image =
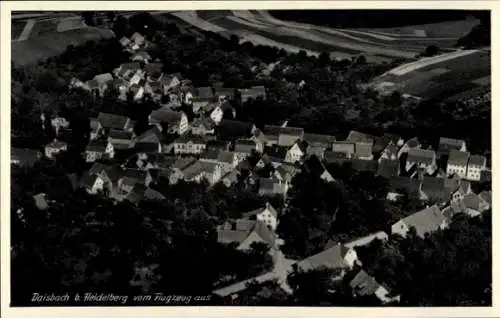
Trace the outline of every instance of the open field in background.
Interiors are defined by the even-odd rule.
[[[459,38],[464,36],[469,33],[472,28],[481,22],[476,19],[471,19],[469,20],[451,21],[419,25],[407,26],[390,28],[360,29],[361,30],[377,32],[383,34],[387,34],[393,36],[415,36],[417,33],[424,32],[426,37],[433,38]]]
[[[470,54],[463,54],[451,53],[436,57],[402,65],[390,71],[375,79],[372,84],[375,89],[385,93],[390,93],[395,90],[399,90],[403,94],[407,94],[424,98],[436,98],[443,99],[481,86],[490,85],[491,67],[491,55],[489,51],[483,50],[470,50],[462,52]]]
[[[234,10],[208,11],[202,10],[197,12],[189,11],[170,13],[197,28],[218,33],[244,35],[246,40],[251,40],[251,34],[255,35],[253,39],[259,38],[258,44],[267,44],[293,51],[298,47],[315,54],[322,52],[328,52],[333,57],[344,58],[350,55],[365,54],[370,61],[397,59],[413,59],[418,53],[423,52],[428,45],[437,45],[445,51],[452,51],[457,39],[470,31],[479,21],[471,20],[455,21],[425,25],[375,30],[369,29],[340,29],[295,22],[279,20],[271,16],[266,10]]]
[[[111,31],[97,28],[89,28],[78,29],[62,32],[55,32],[40,34],[35,37],[31,37],[24,41],[12,41],[12,61],[17,65],[21,66],[36,63],[41,60],[63,53],[69,45],[81,45],[91,40],[97,41],[103,38],[109,38],[114,36]]]

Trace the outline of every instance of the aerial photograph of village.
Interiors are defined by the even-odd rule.
[[[492,306],[491,31],[489,10],[398,10],[393,9],[286,10],[72,11],[13,11],[11,16],[10,249],[10,306],[256,306],[419,307]]]

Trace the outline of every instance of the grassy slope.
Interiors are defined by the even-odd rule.
[[[104,30],[96,28],[87,28],[62,32],[55,32],[43,34],[36,37],[30,37],[28,40],[19,42],[12,42],[12,60],[17,65],[25,65],[32,64],[37,62],[62,53],[70,45],[80,45],[90,40],[98,40],[102,38],[109,38],[113,36],[112,32],[108,30]]]

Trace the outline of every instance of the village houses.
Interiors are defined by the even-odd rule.
[[[182,112],[173,111],[164,109],[160,109],[151,112],[148,119],[150,125],[156,125],[161,132],[166,125],[168,133],[172,133],[182,135],[187,132],[189,128],[189,124],[187,116]]]
[[[64,142],[54,139],[53,141],[45,146],[45,156],[50,159],[52,159],[59,153],[68,149],[68,144]]]
[[[465,176],[466,179],[472,181],[480,181],[481,179],[481,174],[486,168],[486,159],[484,156],[476,155],[471,155],[467,164],[467,172]]]

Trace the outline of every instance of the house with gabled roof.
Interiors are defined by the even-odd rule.
[[[139,33],[138,32],[134,32],[134,33],[130,38],[131,41],[138,46],[141,47],[144,45],[145,45],[146,41],[145,37]]]
[[[104,140],[91,140],[87,146],[85,151],[86,161],[89,162],[94,162],[99,159],[106,158],[114,158],[114,148],[111,143]]]
[[[422,145],[420,141],[417,137],[415,137],[406,141],[403,145],[399,150],[398,154],[398,158],[400,158],[403,154],[407,154],[410,149],[420,149]]]
[[[461,178],[466,178],[467,166],[469,159],[470,154],[469,152],[452,149],[448,153],[448,158],[446,171],[447,175],[456,175]]]
[[[379,160],[380,161],[384,159],[389,160],[398,160],[398,153],[399,149],[398,146],[397,146],[392,143],[391,143],[388,145],[382,150]]]
[[[206,150],[200,154],[200,161],[213,162],[221,165],[222,169],[222,173],[224,174],[236,168],[239,162],[238,158],[234,152],[226,151],[219,150],[219,151],[210,150]]]
[[[128,47],[131,42],[130,39],[124,36],[122,37],[121,37],[119,41],[122,46],[124,47]]]
[[[284,157],[285,162],[291,163],[300,162],[302,159],[306,154],[306,146],[303,142],[299,141],[297,141],[287,150],[285,158]]]
[[[450,151],[453,150],[465,152],[467,149],[466,144],[464,140],[455,139],[451,138],[441,137],[439,141],[438,153],[440,157],[449,155]]]
[[[384,286],[380,284],[371,276],[367,274],[364,270],[360,270],[349,283],[355,297],[358,296],[375,296],[384,304],[400,301],[400,296],[391,296],[390,290]]]
[[[236,90],[235,88],[217,87],[214,87],[214,95],[219,101],[220,102],[232,100],[234,100],[235,96]]]
[[[167,132],[182,135],[188,131],[189,125],[188,118],[184,112],[173,111],[165,109],[161,109],[152,111],[148,118],[149,124],[154,125],[161,131],[163,130],[164,126],[167,126]]]
[[[99,175],[95,174],[91,175],[87,172],[85,172],[82,176],[79,182],[79,186],[83,188],[90,194],[96,194],[104,189],[104,181]]]
[[[331,152],[334,153],[340,153],[345,154],[344,158],[352,158],[355,153],[355,143],[342,141],[337,141],[333,143],[332,144]],[[326,153],[325,151],[325,155],[326,157]]]
[[[121,130],[111,129],[108,135],[108,142],[109,142],[113,145],[114,149],[127,149],[133,147],[134,144],[135,134],[134,132],[125,131]]]
[[[241,175],[241,172],[237,169],[235,169],[228,172],[224,175],[221,177],[221,181],[226,187],[230,187],[238,182]]]
[[[482,199],[481,196],[476,194],[472,192],[469,192],[462,200],[462,201],[465,207],[465,211],[464,212],[471,217],[474,217],[479,216],[486,210],[490,208],[491,208],[491,204]]]
[[[263,150],[258,148],[259,144],[257,144],[254,140],[248,139],[239,139],[235,141],[234,146],[234,152],[236,155],[238,159],[238,161],[241,161],[245,159],[253,153],[257,153]]]
[[[199,117],[201,118],[195,118],[193,122],[192,122],[190,126],[191,128],[191,133],[197,135],[213,135],[215,132],[215,126],[216,126],[212,119],[204,117]]]
[[[335,136],[330,135],[320,134],[304,133],[304,135],[303,139],[306,143],[309,150],[309,147],[314,148],[322,148],[325,150],[330,149],[333,142],[337,141],[336,140]]]
[[[175,154],[199,154],[206,150],[206,146],[207,140],[208,140],[206,136],[202,136],[189,134],[184,134],[173,142],[173,149]]]
[[[355,130],[351,130],[348,135],[346,139],[346,141],[357,143],[355,142],[369,142],[373,143],[375,141],[376,137],[372,135],[365,133],[360,132]]]
[[[481,175],[482,171],[486,170],[486,159],[484,156],[478,155],[471,155],[468,161],[467,166],[467,172],[465,176],[466,179],[472,181],[480,181],[481,179]]]
[[[203,180],[207,180],[210,185],[214,185],[219,181],[222,176],[222,168],[220,164],[215,162],[211,162],[199,160],[188,166],[182,170],[183,178],[185,181],[194,182],[200,182]]]
[[[250,250],[252,243],[263,243],[270,247],[269,253],[273,253],[277,248],[278,239],[276,235],[268,228],[266,224],[258,220],[254,221],[249,221],[245,220],[239,224],[244,226],[231,227],[231,229],[223,228],[218,228],[218,242],[222,244],[232,244],[237,243],[237,250]]]
[[[141,68],[141,66],[139,62],[130,62],[122,64],[119,67],[113,70],[113,74],[118,78],[120,78],[124,80],[128,83],[128,87],[134,83],[138,83],[134,80],[131,84],[131,79],[135,76],[140,76],[138,77],[143,78],[144,74],[144,72]]]
[[[259,195],[264,196],[270,196],[279,195],[286,196],[287,193],[289,189],[289,185],[275,178],[260,178],[259,181],[259,189],[258,191]]]
[[[102,113],[102,112],[98,114],[97,120],[102,128],[106,131],[108,131],[111,129],[122,130],[132,132],[135,126],[135,122],[130,119],[130,118],[123,116],[107,113]]]
[[[339,243],[321,252],[308,257],[296,263],[296,268],[301,271],[307,272],[308,271],[324,268],[341,270],[341,272],[337,278],[340,278],[344,276],[346,272],[353,268],[358,259],[357,254],[354,249],[348,248],[344,245]]]
[[[264,86],[260,85],[258,86],[254,86],[250,88],[240,89],[238,89],[238,90],[240,94],[242,103],[244,103],[250,99],[254,99],[261,98],[265,100],[266,98],[266,90]]]
[[[136,52],[132,55],[131,60],[134,62],[142,62],[147,64],[152,58],[150,54],[146,51],[145,50],[141,50]]]
[[[367,245],[369,244],[376,239],[383,241],[387,241],[389,238],[386,232],[382,231],[381,231],[374,233],[352,240],[347,243],[343,244],[348,248],[353,248]]]
[[[422,181],[420,191],[420,197],[422,200],[435,201],[443,203],[447,202],[449,199],[449,193],[447,193],[445,186],[445,179],[436,177],[425,177]]]
[[[281,146],[291,146],[299,140],[303,140],[304,132],[303,128],[293,127],[283,127],[281,126],[265,125],[263,131],[267,139],[269,144],[277,144]]]
[[[225,151],[230,151],[231,142],[229,141],[220,140],[216,139],[211,139],[206,141],[206,150]]]
[[[255,219],[267,225],[271,230],[275,231],[277,226],[278,218],[278,213],[274,207],[269,203],[267,202],[264,206],[245,213],[243,215],[244,218]]]
[[[162,79],[162,81],[164,92],[165,94],[177,87],[181,84],[181,78],[177,76],[174,74],[170,74],[168,75],[164,75]]]
[[[405,237],[411,228],[415,228],[417,235],[423,238],[426,234],[431,233],[440,229],[445,229],[448,225],[447,220],[439,208],[435,205],[424,209],[406,217],[393,224],[391,228],[391,234],[398,234]]]
[[[302,166],[302,169],[306,172],[314,176],[324,180],[327,182],[334,182],[335,180],[330,173],[326,168],[322,161],[316,156],[312,155],[305,160]]]
[[[68,148],[68,144],[59,140],[55,139],[54,140],[45,146],[45,155],[47,158],[52,159],[58,154],[61,152],[66,151]]]
[[[407,172],[414,167],[425,170],[429,174],[433,174],[437,170],[436,155],[435,151],[426,149],[412,148],[408,149],[408,154],[405,167]]]
[[[451,195],[451,200],[454,201],[459,201],[463,199],[467,194],[471,193],[471,185],[469,181],[463,180],[457,180],[459,181],[457,187],[453,189],[453,191]]]

